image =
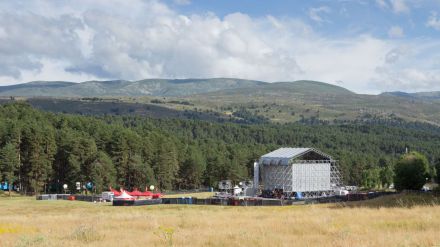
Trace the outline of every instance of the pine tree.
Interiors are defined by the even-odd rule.
[[[128,164],[130,157],[130,150],[127,141],[124,136],[121,130],[115,132],[112,138],[112,141],[110,145],[111,152],[110,154],[112,158],[114,166],[117,172],[116,180],[119,185],[124,186],[127,184],[128,170],[129,169]]]
[[[156,175],[156,179],[158,183],[160,189],[164,190],[168,190],[172,189],[174,184],[179,167],[178,165],[177,154],[174,144],[168,140],[164,139],[160,144],[157,156],[153,168]]]
[[[207,166],[205,174],[205,184],[213,187],[217,187],[219,181],[226,179],[227,179],[226,161],[222,154],[215,154],[217,155],[212,156],[207,159]]]
[[[87,178],[91,171],[91,164],[95,159],[97,152],[97,148],[93,139],[88,138],[77,132],[69,128],[64,128],[59,133],[57,140],[58,151],[57,152],[53,168],[54,172],[53,180],[59,181],[59,182],[68,184],[69,186],[73,188],[76,182],[86,182]],[[61,185],[57,182],[58,186]]]
[[[96,155],[94,160],[90,166],[91,169],[89,177],[88,175],[88,180],[93,183],[97,192],[101,192],[107,188],[115,185],[116,181],[116,171],[110,158],[105,152],[99,151]]]
[[[34,192],[35,193],[39,193],[44,186],[48,181],[52,172],[52,162],[54,159],[54,155],[56,151],[56,146],[53,129],[47,126],[38,126],[32,123],[27,130],[26,137],[27,155],[27,159],[28,164],[27,171],[28,181]]]
[[[186,158],[180,167],[179,174],[181,188],[192,189],[200,187],[202,181],[202,177],[205,171],[206,167],[205,161],[202,153],[192,146],[190,146],[187,150],[186,154]]]
[[[12,143],[7,143],[0,151],[0,178],[3,177],[8,182],[9,186],[8,191],[9,189],[9,197],[11,194],[11,189],[13,185],[17,178],[17,174],[19,167],[19,162],[16,148],[14,144]]]
[[[134,188],[141,188],[141,189],[145,188],[150,185],[155,185],[156,181],[154,176],[154,172],[150,165],[147,163],[142,161],[141,157],[139,155],[135,155],[130,161],[130,179],[131,187]]]

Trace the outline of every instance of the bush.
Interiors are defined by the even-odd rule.
[[[411,152],[411,153],[404,155],[400,161],[396,164],[395,171],[394,183],[397,190],[420,190],[430,177],[430,172],[428,160],[422,154],[415,152]]]

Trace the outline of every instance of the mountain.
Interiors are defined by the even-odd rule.
[[[385,92],[380,94],[380,95],[385,96],[393,96],[398,97],[411,98],[414,96],[410,93],[409,93],[398,91],[395,91],[391,92]]]
[[[427,122],[431,124],[440,125],[440,101],[432,100],[428,101],[415,99],[411,97],[396,96],[387,94],[373,95],[356,94],[344,88],[320,82],[308,81],[288,82],[265,84],[258,87],[230,90],[224,90],[191,96],[192,102],[196,102],[212,109],[219,109],[224,112],[231,113],[245,109],[251,113],[267,118],[271,121],[280,123],[302,121],[306,122],[327,121],[390,121],[399,120]]]
[[[246,87],[254,87],[268,83],[257,81],[236,79],[224,78],[216,78],[214,79],[177,79],[173,80],[161,79],[149,79],[137,81],[113,80],[115,81],[89,81],[80,83],[62,82],[34,82],[16,85],[0,87],[0,95],[4,96],[50,97],[54,96],[59,97],[103,97],[126,96],[182,96],[228,89],[234,89]]]
[[[56,81],[38,81],[15,85],[0,87],[0,96],[7,96],[46,97],[109,97],[126,96],[130,97],[143,96],[184,96],[224,91],[225,93],[245,91],[263,91],[267,93],[271,92],[275,94],[279,93],[332,94],[353,94],[350,91],[344,88],[320,82],[312,81],[279,82],[273,83],[258,81],[226,78],[216,78],[212,79],[177,79],[173,80],[161,79],[149,79],[137,81],[114,80],[112,81],[88,81],[79,83]]]
[[[42,96],[44,95],[49,96],[53,95],[52,92],[62,88],[68,87],[77,84],[73,82],[59,81],[34,81],[26,83],[7,86],[0,86],[0,95],[11,96]]]
[[[317,96],[328,95],[354,95],[354,93],[344,88],[330,84],[314,81],[309,81],[301,80],[303,81],[285,82],[263,83],[256,86],[248,87],[244,87],[233,89],[227,89],[201,94],[203,95],[215,97],[216,96],[227,96],[229,95],[233,97],[239,96],[254,97],[276,97],[281,98],[285,97],[290,98],[294,95],[306,95],[311,96],[313,95]],[[252,100],[251,98],[247,98],[248,100]]]
[[[394,91],[396,92],[387,92],[380,94],[386,96],[391,96],[409,98],[421,100],[440,100],[440,91],[428,92],[407,93],[405,93],[407,92]]]
[[[321,82],[304,80],[291,82],[278,82],[270,83],[258,81],[229,78],[215,78],[213,79],[178,79],[174,80],[160,79],[151,79],[136,81],[115,80],[111,81],[90,81],[79,83],[57,81],[51,82],[39,81],[16,85],[0,87],[0,96],[24,96],[30,104],[42,109],[58,112],[63,112],[87,114],[137,114],[160,117],[169,117],[182,116],[178,111],[187,113],[183,117],[192,117],[199,115],[208,118],[230,119],[247,122],[263,122],[268,121],[282,123],[302,121],[309,122],[324,121],[328,122],[337,121],[341,122],[350,121],[392,121],[396,120],[417,121],[440,125],[440,92],[409,93],[399,92],[390,92],[377,95],[369,95],[357,94],[341,87]],[[36,97],[41,101],[31,100]]]

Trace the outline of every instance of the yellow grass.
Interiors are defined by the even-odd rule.
[[[182,194],[178,194],[168,195],[166,194],[162,197],[167,198],[173,198],[190,197],[194,197],[202,199],[212,197],[214,194],[214,192],[201,192],[199,193],[194,193]]]
[[[440,246],[440,207],[437,199],[415,196],[394,197],[383,198],[367,202],[342,205],[329,204],[280,207],[237,207],[178,205],[164,205],[129,207],[113,207],[108,204],[96,204],[84,202],[60,201],[37,201],[33,198],[0,198],[0,246],[172,246],[356,246]],[[423,199],[425,205],[415,205],[417,199]],[[382,202],[386,207],[379,206]]]

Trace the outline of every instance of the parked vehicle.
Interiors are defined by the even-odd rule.
[[[113,192],[102,192],[102,200],[109,202],[112,202],[114,198],[114,196],[115,196]]]

